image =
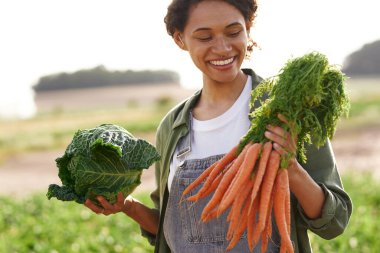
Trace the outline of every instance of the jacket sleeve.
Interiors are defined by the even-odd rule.
[[[154,204],[154,208],[155,208],[160,211],[160,179],[160,174],[161,162],[160,160],[155,163],[155,171],[156,187],[154,191],[150,194],[150,196]],[[147,239],[151,245],[155,245],[156,239],[156,235],[153,234],[145,230],[141,227],[140,226],[142,236],[146,238],[148,238]],[[160,128],[159,126],[156,136],[156,147],[159,154],[162,154],[162,146],[161,137],[160,139],[161,133]]]
[[[305,226],[314,233],[325,239],[331,239],[343,233],[348,224],[352,211],[352,203],[350,198],[344,190],[333,153],[330,141],[328,140],[326,144],[318,149],[314,146],[307,147],[307,164],[302,164],[304,168],[315,181],[315,182],[319,184],[323,190],[325,195],[325,201],[322,210],[321,217],[314,219],[310,219],[306,216],[299,203],[297,205],[297,212]]]
[[[154,246],[156,242],[156,235],[149,232],[145,230],[140,226],[141,234],[143,237],[147,238],[148,242],[152,245]],[[150,195],[155,207],[155,209],[159,210],[159,186],[157,182],[157,187]],[[157,169],[159,166],[156,162],[155,168],[156,166],[156,172],[157,174]],[[157,176],[156,174],[156,178],[157,180]]]

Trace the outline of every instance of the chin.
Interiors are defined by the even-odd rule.
[[[224,83],[225,82],[233,82],[238,76],[240,72],[240,69],[232,69],[234,70],[224,71],[212,71],[212,73],[209,77],[218,82]]]

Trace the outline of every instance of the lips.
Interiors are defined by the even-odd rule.
[[[211,64],[217,66],[225,66],[230,64],[234,61],[235,57],[232,57],[227,59],[221,60],[214,60],[208,62]]]

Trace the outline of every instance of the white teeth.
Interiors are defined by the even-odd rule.
[[[229,64],[234,60],[234,58],[230,58],[230,59],[218,61],[210,61],[210,63],[214,65],[221,66]]]

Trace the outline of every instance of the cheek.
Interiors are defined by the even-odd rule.
[[[246,43],[242,43],[242,45],[240,47],[240,53],[239,58],[241,59],[239,59],[242,65],[242,63],[246,58],[247,60],[247,55],[249,55],[247,47],[248,47],[248,44]]]
[[[248,39],[244,39],[244,41],[243,39],[239,46],[240,50],[240,51],[244,52],[244,56],[247,51],[248,43]]]
[[[207,52],[207,51],[208,50],[203,47],[198,47],[189,50],[190,57],[191,57],[195,65],[199,66],[198,67],[205,64],[205,60]]]

